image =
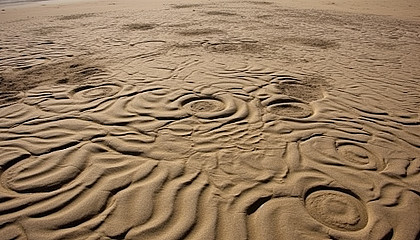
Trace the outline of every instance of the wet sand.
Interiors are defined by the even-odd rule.
[[[22,6],[6,6],[0,16],[0,239],[379,239],[418,239],[420,235],[420,56],[420,7],[413,1],[321,1],[316,3],[300,0],[275,2],[257,1],[123,1],[43,2]]]

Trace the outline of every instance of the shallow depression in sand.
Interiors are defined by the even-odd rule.
[[[361,166],[368,165],[375,165],[375,167],[379,167],[379,159],[366,149],[360,146],[354,144],[344,143],[340,143],[342,144],[337,144],[337,150],[338,154],[342,156],[342,159]]]
[[[310,215],[315,219],[329,227],[344,231],[354,231],[359,230],[365,227],[367,223],[367,213],[362,203],[356,198],[348,194],[334,190],[321,190],[310,193],[305,200],[305,205]]]
[[[218,100],[214,99],[198,99],[200,100],[196,100],[189,103],[188,106],[190,109],[191,110],[195,112],[214,112],[222,110],[224,106],[223,107],[224,104]]]
[[[71,94],[73,98],[80,99],[95,99],[113,96],[114,95],[119,92],[120,88],[120,86],[112,84],[107,84],[105,85],[98,85],[100,86],[90,85],[82,86],[75,89],[69,94]]]
[[[279,104],[275,104],[268,107],[268,111],[272,113],[277,115],[290,117],[299,118],[303,118],[308,117],[313,114],[312,110],[309,105],[302,103],[277,103]]]
[[[229,96],[216,96],[218,97],[210,96],[186,96],[185,99],[181,100],[181,106],[190,114],[199,118],[210,119],[225,117],[229,116],[233,114],[237,111],[237,107],[233,99]]]

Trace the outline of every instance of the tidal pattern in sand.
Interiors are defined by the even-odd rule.
[[[118,12],[38,18],[22,28],[19,37],[12,30],[23,22],[8,22],[0,27],[0,62],[1,80],[12,85],[0,95],[0,237],[8,239],[417,239],[420,232],[420,108],[419,59],[420,29],[418,24],[379,16],[340,14],[331,12],[282,9],[274,4],[250,2],[240,3],[231,2],[222,4],[169,5],[160,11]]]

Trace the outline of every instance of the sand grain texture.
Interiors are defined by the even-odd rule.
[[[314,5],[313,9],[282,3],[257,1],[173,2],[146,5],[124,2],[89,1],[78,6],[51,3],[33,8],[33,18],[20,17],[25,8],[6,8],[0,19],[0,239],[370,239],[418,239],[420,235],[420,53],[420,21],[410,14],[404,17],[340,11],[341,2]]]

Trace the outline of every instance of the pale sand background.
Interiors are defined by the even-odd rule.
[[[275,2],[235,1],[73,1],[62,0],[0,7],[0,56],[0,239],[420,239],[420,68],[420,12],[418,1],[281,1]]]

